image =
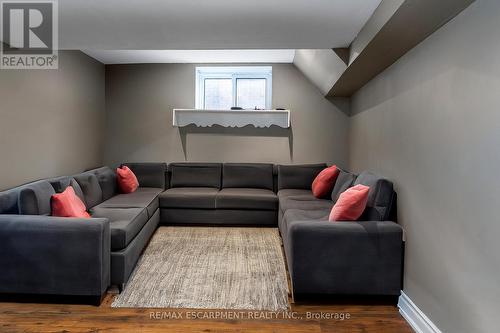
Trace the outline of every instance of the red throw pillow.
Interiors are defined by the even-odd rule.
[[[139,183],[134,173],[126,166],[122,166],[121,168],[117,168],[116,170],[117,174],[117,178],[118,184],[120,188],[123,193],[131,193],[135,191],[138,187]]]
[[[340,172],[340,170],[334,165],[324,169],[317,175],[312,184],[312,191],[313,195],[317,198],[322,198],[330,194],[334,188],[335,182]]]
[[[358,219],[362,214],[366,207],[368,198],[369,187],[364,185],[356,185],[348,189],[340,194],[339,198],[336,203],[333,207],[330,213],[329,217],[329,221],[354,221]]]
[[[51,202],[52,216],[63,217],[89,218],[91,217],[87,211],[85,205],[81,199],[76,195],[74,190],[72,186],[68,186],[62,193],[54,194],[51,198]]]

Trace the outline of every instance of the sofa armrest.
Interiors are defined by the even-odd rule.
[[[168,187],[167,180],[167,163],[125,163],[121,165],[125,165],[129,167],[134,173],[138,179],[139,183],[141,187],[149,187],[165,189]]]
[[[339,222],[316,221],[298,221],[289,223],[285,244],[285,250],[295,293],[353,294],[380,295],[399,295],[402,286],[403,240],[403,229],[396,223],[387,221]]]
[[[106,291],[110,282],[110,231],[108,219],[100,218],[85,219],[75,218],[63,218],[47,216],[15,215],[0,215],[0,293],[42,294],[82,296],[102,296]]]
[[[314,179],[327,165],[323,163],[324,164],[315,164],[293,165],[277,165],[278,179],[278,191],[284,189],[311,189],[311,186]]]

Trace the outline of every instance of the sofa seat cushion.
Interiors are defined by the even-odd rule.
[[[309,210],[293,209],[289,209],[284,213],[283,218],[279,226],[281,234],[283,238],[287,237],[288,233],[288,228],[291,222],[298,221],[328,221],[330,210],[328,209]],[[288,240],[284,239],[285,243]]]
[[[305,199],[306,198],[312,200],[316,200],[316,199],[313,195],[311,190],[309,189],[281,189],[283,190],[279,190],[277,194],[280,199],[282,198],[289,197],[300,197]]]
[[[276,195],[273,191],[266,189],[244,188],[224,188],[217,194],[216,203],[216,209],[237,209],[260,210],[278,210],[278,199]]]
[[[160,206],[162,208],[182,208],[205,209],[215,209],[216,205],[216,196],[219,190],[217,188],[207,187],[180,187],[168,189],[159,196]]]
[[[326,199],[318,199],[313,197],[312,199],[308,197],[280,197],[279,200],[280,208],[283,213],[290,209],[311,210],[319,210],[326,209],[330,210],[333,206],[333,201]]]
[[[283,219],[288,223],[294,221],[304,221],[313,220],[328,221],[330,211],[329,209],[309,210],[294,209],[290,209],[285,212]]]
[[[111,243],[111,250],[115,251],[124,249],[137,235],[148,221],[148,215],[145,208],[117,208],[95,207],[90,211],[92,218],[106,218],[110,220]]]
[[[131,193],[125,194],[119,194],[105,201],[97,206],[95,207],[106,208],[147,208],[148,217],[151,218],[159,207],[159,202],[158,195],[164,190],[160,188],[139,187],[136,191]]]

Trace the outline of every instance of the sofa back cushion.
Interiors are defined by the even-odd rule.
[[[72,177],[64,176],[50,179],[37,181],[23,185],[1,192],[0,193],[0,214],[21,214],[36,213],[33,215],[40,215],[34,208],[40,201],[41,215],[47,215],[51,213],[47,208],[46,196],[42,189],[48,193],[62,193],[72,180],[74,184],[73,186],[78,196],[83,200],[84,197],[78,184]],[[26,189],[21,200],[21,192]],[[32,198],[36,197],[36,202],[30,199],[30,196]],[[21,204],[23,204],[23,208],[21,213]],[[28,208],[30,204],[32,208]],[[49,183],[50,187],[46,185]]]
[[[352,186],[356,178],[356,175],[346,171],[342,170],[340,170],[340,172],[338,176],[332,191],[331,194],[331,198],[334,203],[336,203],[341,194],[345,191]]]
[[[125,165],[129,167],[136,176],[139,182],[139,187],[148,187],[166,189],[167,185],[166,179],[167,167],[166,163],[125,163],[121,165]]]
[[[54,189],[51,184],[47,181],[43,180],[24,186],[20,190],[18,200],[19,213],[25,215],[51,215],[51,196],[55,193]]]
[[[387,220],[391,212],[394,196],[393,183],[384,178],[367,171],[364,171],[359,175],[354,183],[354,185],[362,184],[370,187],[366,209],[360,219],[363,220],[376,220],[380,221]]]
[[[19,214],[18,204],[18,200],[20,189],[16,188],[8,190],[1,192],[0,193],[0,214]]]
[[[84,199],[87,209],[89,209],[103,202],[103,193],[98,180],[97,176],[92,172],[86,172],[81,174],[74,176],[74,178],[78,183],[83,193]]]
[[[70,182],[73,178],[69,176],[63,176],[54,178],[48,180],[53,187],[56,193],[62,193],[70,184]]]
[[[102,191],[102,200],[104,201],[114,196],[118,193],[117,184],[117,177],[115,172],[109,167],[107,166],[93,170],[97,178],[100,187]]]
[[[71,177],[69,182],[69,186],[72,186],[75,193],[84,203],[85,201],[85,197],[81,188],[78,182],[72,177]],[[61,193],[57,191],[55,191],[58,193]],[[66,189],[66,188],[67,187],[63,188]]]
[[[313,181],[320,172],[328,166],[323,163],[321,164],[314,164],[292,165],[278,165],[278,190],[285,189],[306,189],[310,190]]]
[[[255,163],[226,163],[223,164],[222,179],[222,188],[257,188],[273,190],[273,164]]]
[[[207,187],[220,188],[221,186],[222,165],[219,163],[174,163],[169,165],[169,169],[171,174],[170,185],[171,188],[180,187]]]

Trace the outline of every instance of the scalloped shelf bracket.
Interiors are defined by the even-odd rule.
[[[284,128],[290,128],[290,110],[212,110],[190,109],[173,109],[173,127],[184,127],[193,124],[199,127],[210,127],[214,125],[219,125],[225,127],[244,127],[248,125],[252,125],[258,128],[268,127],[275,125]]]

